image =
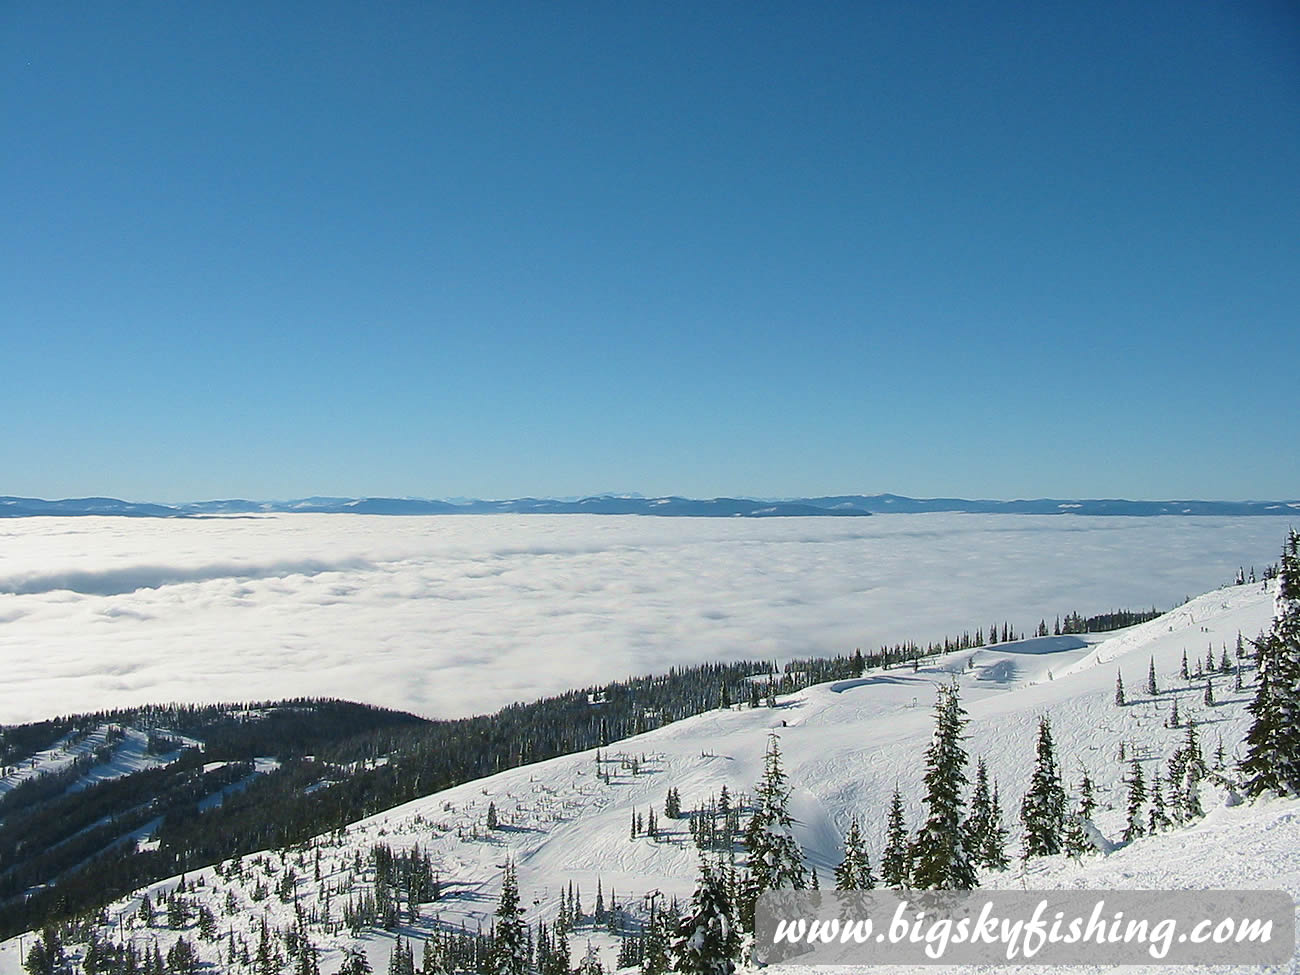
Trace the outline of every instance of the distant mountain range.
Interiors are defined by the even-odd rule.
[[[1134,501],[1118,499],[1043,499],[1004,501],[946,498],[918,499],[889,494],[851,495],[775,500],[736,498],[694,499],[674,496],[649,498],[633,495],[601,495],[578,499],[438,500],[403,498],[349,498],[315,497],[286,501],[217,500],[168,505],[122,501],[111,497],[52,500],[0,496],[0,517],[61,516],[188,517],[277,513],[346,513],[380,515],[495,514],[611,514],[674,517],[854,517],[893,513],[952,512],[1008,514],[1067,514],[1101,516],[1217,515],[1221,516],[1288,515],[1300,518],[1300,501]]]

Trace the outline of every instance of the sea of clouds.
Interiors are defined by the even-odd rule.
[[[1115,608],[1166,607],[1231,580],[1240,565],[1260,569],[1277,559],[1286,526],[1273,518],[1123,518],[942,514],[756,520],[534,515],[402,517],[289,515],[210,519],[28,518],[0,522],[0,724],[158,701],[227,701],[308,696],[335,696],[437,716],[464,716],[573,687],[714,659],[779,659],[953,635],[1006,619],[1020,629],[1074,610],[1086,615]]]

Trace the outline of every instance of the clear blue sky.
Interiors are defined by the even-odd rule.
[[[1300,343],[1300,10],[1293,2],[755,3],[32,3],[0,5],[0,355],[0,493],[57,497],[100,493],[140,500],[336,495],[568,495],[600,490],[772,496],[888,491],[917,495],[1261,498],[1300,495],[1296,364]]]

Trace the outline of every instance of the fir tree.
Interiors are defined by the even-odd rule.
[[[1203,699],[1203,703],[1207,706],[1211,707],[1215,705],[1215,700],[1213,690],[1212,680],[1207,677]]]
[[[1186,649],[1183,649],[1180,670],[1180,678],[1185,681],[1189,679],[1189,673]]]
[[[1199,744],[1194,721],[1189,720],[1183,744],[1172,756],[1169,765],[1169,776],[1175,815],[1179,822],[1186,822],[1204,815],[1200,799],[1199,786],[1207,771]]]
[[[1165,805],[1160,783],[1160,777],[1157,773],[1151,776],[1151,808],[1149,812],[1147,827],[1149,833],[1154,834],[1160,832],[1169,827],[1170,823],[1168,816],[1165,810]]]
[[[925,793],[923,801],[927,814],[915,840],[912,857],[912,881],[917,888],[966,890],[976,886],[976,876],[962,824],[963,801],[962,796],[967,780],[965,772],[968,757],[962,745],[965,711],[961,707],[956,683],[940,689],[935,709],[936,726],[931,744],[926,753]]]
[[[352,945],[345,950],[345,958],[342,966],[339,971],[340,975],[371,975],[372,970],[365,952],[360,946]]]
[[[844,859],[835,870],[835,889],[841,891],[874,889],[876,882],[856,817],[852,822],[844,843],[845,853]]]
[[[1079,788],[1080,797],[1079,806],[1080,815],[1085,819],[1090,820],[1096,805],[1094,794],[1094,785],[1085,769]]]
[[[1059,853],[1062,849],[1066,799],[1057,765],[1049,720],[1045,716],[1040,719],[1036,753],[1036,764],[1029,789],[1021,805],[1021,820],[1024,828],[1023,859]]]
[[[984,835],[980,851],[981,862],[987,869],[1000,871],[1008,868],[1008,860],[1006,854],[1007,829],[1004,825],[998,784],[994,780],[987,828]]]
[[[493,830],[497,829],[499,824],[497,811],[494,802],[490,801],[486,816],[486,826],[489,830]]]
[[[1146,693],[1153,697],[1158,695],[1158,688],[1154,663],[1154,658],[1150,657],[1149,668],[1147,680]]]
[[[1117,706],[1122,707],[1126,705],[1126,699],[1124,686],[1122,678],[1122,672],[1117,669],[1114,701]]]
[[[493,971],[498,975],[524,975],[530,963],[527,939],[528,931],[522,920],[523,911],[519,903],[519,892],[513,863],[507,863],[497,910],[493,946]]]
[[[1084,853],[1089,852],[1092,848],[1083,825],[1083,817],[1076,811],[1067,814],[1062,842],[1063,852],[1068,856],[1074,859],[1080,858]]]
[[[789,790],[785,783],[786,776],[781,768],[778,737],[774,733],[769,736],[763,777],[756,787],[756,809],[746,831],[745,841],[749,856],[749,869],[757,892],[781,888],[804,889],[807,883],[802,853],[792,834],[793,820],[788,811]]]
[[[881,861],[881,880],[886,886],[897,889],[901,889],[910,886],[910,861],[903,805],[900,792],[897,785],[893,794],[887,819],[885,848]]]
[[[670,962],[671,932],[668,920],[663,911],[654,912],[653,907],[647,923],[641,965],[642,975],[661,975],[668,970]]]
[[[1130,776],[1124,780],[1128,788],[1128,797],[1126,827],[1122,838],[1127,842],[1143,835],[1145,831],[1142,812],[1146,801],[1146,790],[1141,768],[1135,755],[1131,763]]]
[[[1288,535],[1279,566],[1272,627],[1256,644],[1258,675],[1255,699],[1247,706],[1254,720],[1245,737],[1246,756],[1241,765],[1247,795],[1257,797],[1269,793],[1285,796],[1300,795],[1300,534],[1293,530]]]
[[[678,926],[671,952],[672,969],[682,975],[733,975],[740,947],[739,931],[725,886],[718,874],[707,862],[702,862],[700,877],[687,915]]]
[[[976,866],[986,866],[983,859],[985,839],[991,824],[992,799],[985,760],[981,756],[977,762],[975,780],[971,796],[969,812],[965,821],[966,845]]]

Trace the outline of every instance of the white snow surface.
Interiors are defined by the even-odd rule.
[[[1300,895],[1300,801],[1274,800],[1235,805],[1215,786],[1202,789],[1207,817],[1193,825],[1075,861],[1057,856],[1019,864],[1017,810],[1032,768],[1038,717],[1050,715],[1063,773],[1072,790],[1086,768],[1097,786],[1097,826],[1112,840],[1122,832],[1126,764],[1118,761],[1119,744],[1140,757],[1148,776],[1182,742],[1184,731],[1164,728],[1163,717],[1176,697],[1183,717],[1195,716],[1208,762],[1221,739],[1231,761],[1247,727],[1250,688],[1233,693],[1231,676],[1215,678],[1216,707],[1202,704],[1204,680],[1185,682],[1176,677],[1184,649],[1192,660],[1233,648],[1238,632],[1251,639],[1270,623],[1273,597],[1257,585],[1212,590],[1159,619],[1090,643],[1049,638],[950,655],[914,673],[910,666],[809,688],[766,708],[710,712],[604,748],[605,758],[642,757],[640,775],[618,770],[609,784],[597,780],[594,750],[512,770],[420,799],[350,826],[340,845],[321,843],[324,882],[356,890],[366,879],[351,875],[354,856],[380,841],[399,849],[416,844],[431,854],[446,886],[444,900],[422,906],[420,922],[399,932],[418,939],[434,921],[489,924],[506,862],[516,863],[526,921],[555,918],[562,887],[575,882],[590,913],[599,880],[606,898],[639,909],[652,889],[686,900],[694,886],[698,857],[684,821],[658,820],[667,837],[630,839],[631,813],[662,808],[667,787],[678,787],[686,811],[716,795],[725,783],[733,794],[750,793],[761,772],[769,732],[779,733],[799,842],[827,888],[842,854],[841,836],[855,815],[862,822],[873,864],[879,865],[887,800],[897,782],[907,800],[909,828],[918,825],[922,755],[934,727],[931,712],[936,686],[956,678],[969,716],[966,745],[972,760],[983,755],[1000,786],[1011,839],[1012,869],[982,876],[983,885],[997,887],[1116,889],[1280,889]],[[189,875],[215,909],[232,889],[241,907],[232,918],[218,912],[220,928],[248,932],[264,913],[281,925],[294,915],[273,896],[254,905],[247,891],[265,872],[248,856],[243,885],[221,879],[210,868]],[[109,908],[140,944],[156,935],[166,951],[176,932],[140,928],[133,917],[141,892]],[[325,973],[336,971],[349,936],[313,933]],[[385,970],[393,935],[373,932],[362,937],[376,972]],[[0,975],[18,972],[16,940],[0,945]],[[1131,705],[1120,709],[1112,701],[1116,669],[1123,671]],[[1161,692],[1152,700],[1143,690],[1149,661],[1154,660]],[[319,905],[317,885],[308,878],[298,888],[303,906]],[[611,969],[616,947],[599,932],[591,937]],[[488,832],[484,825],[488,804],[494,802],[503,828]],[[581,957],[585,932],[571,935],[575,958]],[[296,868],[310,879],[313,851]],[[176,878],[150,890],[175,887]],[[1156,965],[1131,972],[1162,972]]]
[[[1234,578],[1239,567],[1276,561],[1281,533],[1275,518],[1112,518],[947,514],[888,515],[865,518],[716,519],[519,515],[390,518],[340,514],[206,519],[38,518],[0,521],[0,724],[166,701],[210,702],[313,696],[343,697],[441,718],[487,712],[519,700],[705,660],[775,659],[872,649],[883,643],[937,640],[1007,620],[1022,631],[1059,614],[1168,606]]]

